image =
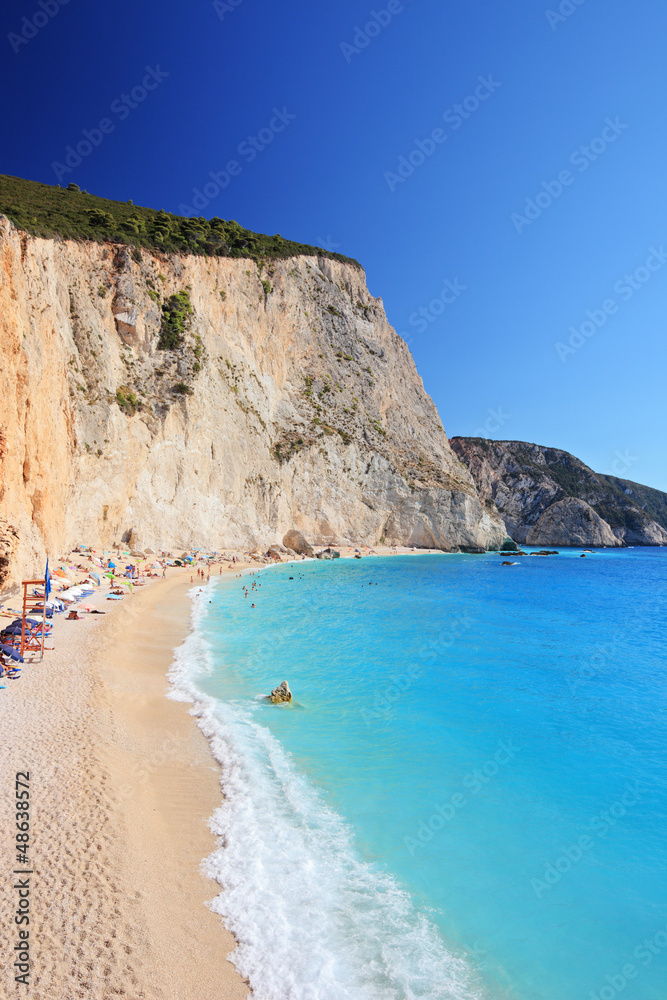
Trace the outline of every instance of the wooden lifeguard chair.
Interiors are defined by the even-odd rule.
[[[40,661],[43,657],[46,628],[46,579],[32,580],[22,581],[23,591],[23,599],[22,622],[20,654],[24,655],[24,651],[40,653]],[[34,634],[34,630],[26,626],[26,617],[30,617],[30,612],[42,606],[42,623],[39,635]],[[37,587],[42,587],[43,593],[41,597],[28,592],[28,588]]]

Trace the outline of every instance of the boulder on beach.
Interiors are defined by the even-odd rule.
[[[283,545],[287,548],[292,550],[298,554],[309,556],[313,556],[313,551],[312,547],[301,533],[294,528],[287,532],[283,538]]]
[[[317,559],[321,559],[330,560],[340,558],[340,552],[337,551],[330,547],[317,553],[316,556]]]
[[[280,703],[291,702],[292,698],[292,694],[287,681],[283,681],[279,686],[272,691],[269,697],[271,702],[275,704]]]

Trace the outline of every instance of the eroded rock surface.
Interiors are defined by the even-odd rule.
[[[280,703],[291,702],[293,697],[287,681],[283,681],[280,685],[271,692],[270,699],[272,703]]]
[[[236,549],[264,551],[295,527],[311,545],[395,543],[452,550],[499,547],[506,534],[499,516],[482,505],[470,474],[454,455],[433,402],[426,393],[407,346],[388,323],[381,300],[370,295],[361,268],[326,258],[302,256],[258,266],[252,260],[153,253],[145,250],[137,261],[127,246],[27,237],[0,217],[0,341],[5,389],[0,396],[0,430],[3,434],[0,515],[19,534],[16,544],[2,546],[10,554],[4,582],[10,585],[42,568],[46,551],[56,554],[76,542],[108,546],[125,538],[136,550]],[[171,349],[159,348],[163,308],[169,297],[187,291],[191,307],[181,344]]]
[[[568,452],[523,442],[454,437],[451,442],[452,448],[469,470],[485,504],[503,517],[512,538],[520,544],[570,546],[667,545],[667,495],[657,490],[611,476],[598,474]]]

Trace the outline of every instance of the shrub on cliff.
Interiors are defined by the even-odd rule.
[[[171,350],[178,348],[183,343],[183,336],[193,310],[187,289],[172,295],[162,304],[162,321],[158,349]]]

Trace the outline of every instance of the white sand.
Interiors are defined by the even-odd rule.
[[[20,681],[8,681],[0,696],[2,718],[0,826],[5,862],[4,890],[0,895],[0,919],[3,929],[0,953],[0,995],[38,1000],[115,1000],[119,997],[153,1000],[242,1000],[248,989],[226,957],[235,945],[232,937],[205,904],[219,889],[199,872],[201,861],[216,847],[206,822],[220,800],[219,773],[206,742],[184,704],[165,699],[172,649],[186,637],[189,619],[190,571],[172,570],[172,579],[153,583],[118,603],[97,598],[94,603],[110,614],[85,616],[79,622],[56,617],[54,652],[46,652],[43,663],[26,664]],[[14,983],[14,913],[18,897],[10,881],[15,859],[14,777],[17,771],[31,772],[31,864],[30,986]]]

